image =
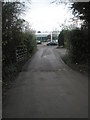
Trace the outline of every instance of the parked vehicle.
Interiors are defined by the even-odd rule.
[[[41,44],[41,41],[37,40],[37,44]]]
[[[57,46],[57,43],[53,41],[52,42],[48,42],[47,45],[48,46]]]

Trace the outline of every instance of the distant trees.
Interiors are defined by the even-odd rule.
[[[62,30],[59,35],[58,38],[58,46],[64,46],[64,35],[63,30]]]
[[[41,31],[36,32],[39,33],[41,33]]]
[[[51,40],[51,34],[50,34],[48,35],[47,36],[47,40]]]
[[[70,45],[69,41],[70,39],[70,31],[72,30],[67,29],[63,29],[58,36],[58,45],[59,47],[62,46],[67,48],[68,49]]]

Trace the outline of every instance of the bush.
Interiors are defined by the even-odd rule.
[[[59,35],[58,38],[58,45],[60,46],[64,46],[64,35],[63,30],[62,30]]]
[[[29,32],[25,32],[24,35],[24,44],[26,45],[28,54],[33,54],[34,50],[35,51],[37,47],[35,36],[34,34],[30,33],[30,30]]]
[[[72,30],[70,33],[70,42],[69,40],[70,43],[69,54],[71,57],[71,61],[74,63],[87,63],[88,61],[88,37],[87,39],[88,34],[87,30],[74,29],[76,30]]]
[[[23,11],[25,7],[24,8],[24,3],[16,2],[3,2],[2,5],[2,12],[3,10],[2,19],[2,69],[3,67],[2,72],[3,83],[8,83],[9,81],[13,81],[14,79],[14,78],[22,67],[26,61],[28,58],[29,60],[29,56],[31,56],[36,49],[36,43],[35,38],[33,33],[32,35],[32,31],[29,31],[28,34],[26,34],[26,29],[27,27],[28,31],[30,26],[27,26],[27,22],[23,19],[20,18],[20,14],[24,12]],[[28,57],[26,54],[25,59],[23,59],[18,65],[18,62],[16,60],[16,48],[19,46],[25,46],[27,47]]]

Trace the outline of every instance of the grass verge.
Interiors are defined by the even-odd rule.
[[[66,64],[74,70],[75,70],[85,75],[88,75],[88,64],[80,64],[76,63],[76,64],[71,62],[70,57],[69,58],[68,54],[63,55],[61,57],[62,59],[65,63]]]

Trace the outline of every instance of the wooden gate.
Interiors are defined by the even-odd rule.
[[[17,46],[16,51],[16,61],[19,62],[25,59],[27,55],[27,48],[25,46],[21,45],[19,46]]]

